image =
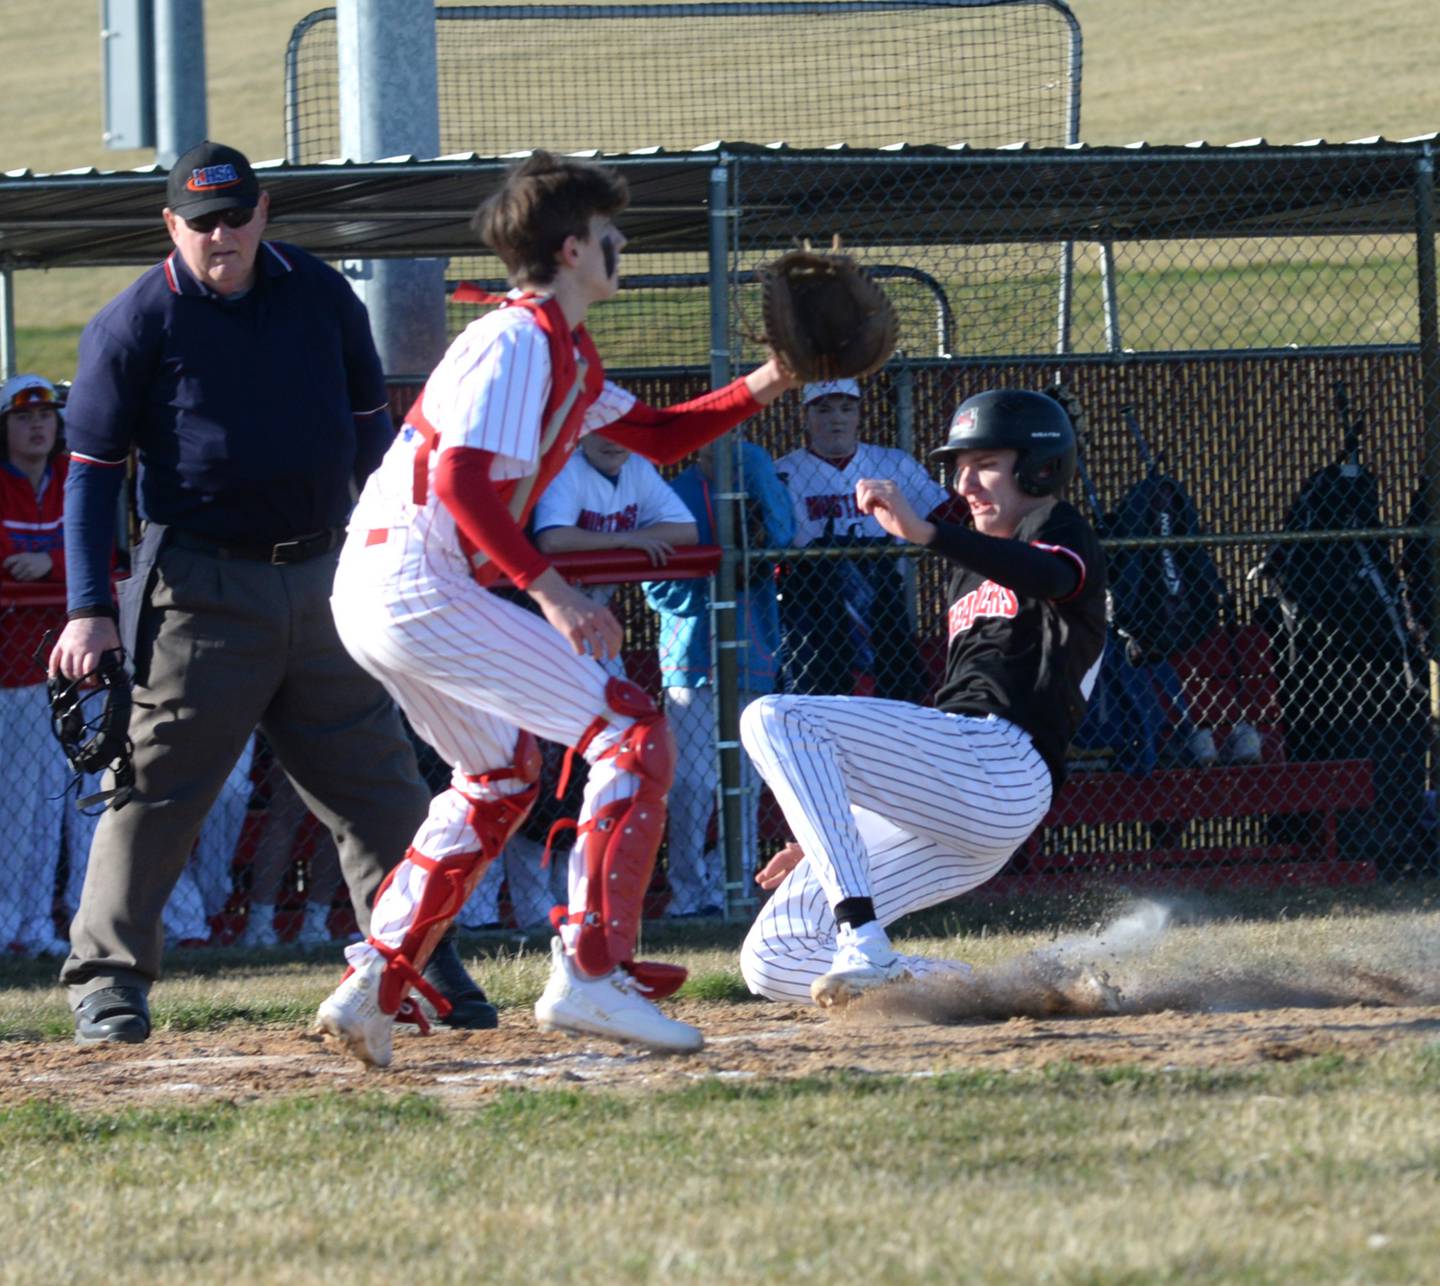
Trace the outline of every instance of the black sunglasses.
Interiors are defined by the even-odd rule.
[[[211,234],[222,221],[227,228],[235,229],[245,226],[252,220],[255,212],[253,208],[236,207],[193,217],[186,217],[184,221],[192,232],[203,235]]]

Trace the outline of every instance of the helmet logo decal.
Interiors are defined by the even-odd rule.
[[[977,416],[974,408],[962,408],[956,413],[951,426],[951,434],[972,432],[976,423]]]

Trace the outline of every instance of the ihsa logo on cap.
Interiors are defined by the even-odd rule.
[[[242,181],[234,165],[228,163],[194,169],[186,184],[187,189],[194,192],[203,192],[236,185]]]

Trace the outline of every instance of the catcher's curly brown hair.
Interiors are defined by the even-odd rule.
[[[624,178],[613,170],[594,164],[537,150],[509,171],[502,187],[479,206],[470,226],[504,262],[511,284],[547,284],[555,277],[558,253],[568,236],[587,238],[591,218],[597,214],[612,217],[626,209],[629,189]]]

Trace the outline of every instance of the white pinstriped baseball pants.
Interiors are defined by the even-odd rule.
[[[782,808],[793,835],[806,855],[763,907],[742,948],[741,970],[751,991],[775,999],[810,1001],[809,983],[829,969],[836,947],[834,905],[847,897],[871,897],[881,924],[965,893],[994,876],[1048,812],[1052,791],[1051,773],[1026,732],[1001,718],[961,716],[897,701],[850,697],[773,695],[759,698],[741,716],[742,743]]]
[[[453,768],[451,787],[436,796],[412,844],[432,860],[475,851],[479,843],[468,821],[470,801],[517,793],[525,784],[508,780],[479,787],[467,778],[512,766],[520,727],[544,739],[574,746],[597,717],[608,714],[615,721],[595,737],[585,753],[591,765],[580,816],[582,823],[600,807],[633,794],[637,780],[598,756],[617,741],[632,721],[609,712],[604,695],[609,676],[599,662],[575,654],[566,640],[544,619],[479,587],[460,569],[436,568],[406,529],[395,528],[384,543],[367,545],[364,531],[351,533],[341,557],[331,601],[340,638],[355,660],[385,686],[421,737]],[[428,871],[403,860],[372,911],[371,935],[398,948],[413,917]],[[584,907],[584,868],[578,845],[572,850],[569,869],[570,909]],[[356,967],[374,950],[361,942],[346,949],[347,960]]]

